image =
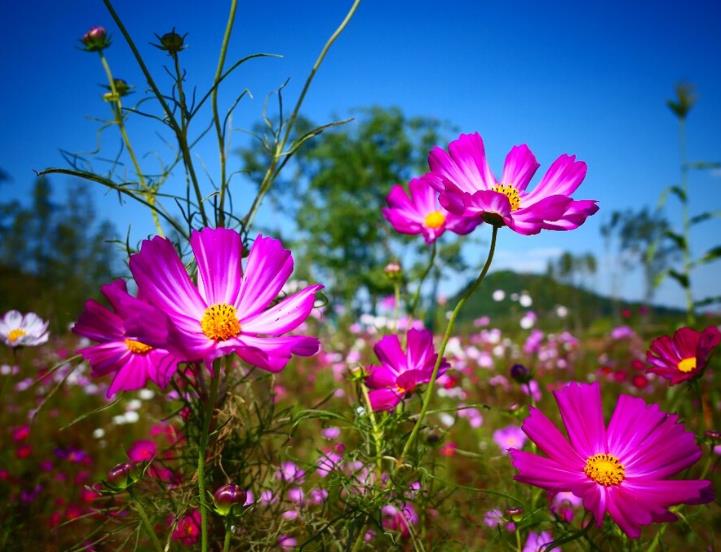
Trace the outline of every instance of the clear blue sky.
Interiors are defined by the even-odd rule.
[[[574,153],[589,164],[589,174],[577,197],[598,199],[603,210],[579,230],[525,238],[504,232],[498,266],[539,269],[547,257],[561,250],[592,251],[602,256],[599,224],[612,209],[654,204],[662,187],[678,180],[676,121],[664,105],[679,79],[696,83],[700,101],[688,120],[690,158],[721,161],[721,3],[716,1],[448,2],[366,0],[322,67],[305,104],[304,114],[321,123],[354,107],[371,105],[400,106],[409,114],[433,116],[450,121],[463,130],[483,133],[494,169],[499,172],[506,152],[513,144],[528,143],[545,168],[559,153]],[[24,197],[33,180],[32,170],[63,163],[58,150],[89,151],[95,147],[95,117],[108,117],[108,107],[99,99],[104,78],[96,56],[78,51],[78,37],[93,24],[106,25],[115,39],[108,55],[115,74],[144,89],[144,84],[119,33],[99,1],[60,2],[37,0],[8,4],[0,21],[0,166],[14,178],[3,190],[3,197]],[[294,98],[323,42],[342,17],[350,1],[308,0],[301,2],[240,2],[229,61],[255,51],[283,53],[284,59],[253,61],[240,70],[226,89],[230,93],[249,86],[256,98],[242,105],[233,122],[235,128],[248,128],[260,115],[265,95],[289,77],[288,98]],[[183,61],[199,91],[211,80],[227,11],[227,2],[125,0],[116,6],[161,82],[168,84],[161,68],[167,57],[147,44],[172,27],[190,36]],[[100,208],[124,232],[130,224],[137,238],[153,231],[148,217],[137,208],[118,210],[115,196],[97,192]],[[721,174],[697,173],[692,176],[692,212],[721,208]],[[721,294],[721,268],[717,262],[697,274],[698,293]],[[142,125],[129,125],[136,149],[164,151],[162,144]],[[715,244],[721,234],[720,221],[699,228],[693,238],[699,253]],[[213,176],[218,172],[213,140],[196,150]],[[680,304],[680,293],[672,284],[660,290],[659,301]],[[636,275],[629,275],[624,290],[627,296],[638,295]],[[608,280],[603,261],[597,285],[605,290]],[[156,166],[151,156],[143,161],[151,172]],[[245,140],[242,132],[233,135],[235,146]],[[107,136],[106,144],[115,146],[118,138]],[[264,211],[260,221],[268,223],[271,213]],[[240,187],[234,195],[239,203],[244,196]],[[55,178],[56,188],[62,188],[63,180]]]

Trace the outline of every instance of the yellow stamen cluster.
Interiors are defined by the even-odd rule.
[[[444,224],[446,220],[446,216],[441,212],[436,210],[428,214],[425,218],[424,224],[427,228],[431,229],[435,229],[440,228]]]
[[[697,367],[697,361],[696,357],[688,357],[690,358],[685,358],[680,361],[677,366],[679,371],[684,373],[688,373],[694,371]]]
[[[210,306],[206,309],[200,322],[202,332],[210,339],[217,341],[224,341],[236,336],[240,333],[241,330],[235,307],[228,304],[218,304]]]
[[[10,343],[13,343],[19,340],[28,333],[23,328],[17,328],[12,330],[8,333],[7,338]]]
[[[617,457],[609,454],[597,454],[587,459],[584,469],[584,473],[589,477],[598,483],[604,486],[612,486],[620,484],[625,478],[625,469]]]
[[[149,352],[154,348],[146,344],[136,340],[125,338],[125,344],[128,350],[133,353],[138,354],[145,354]]]
[[[520,208],[521,200],[519,192],[514,186],[500,183],[493,187],[493,191],[503,194],[507,197],[510,203],[511,211],[515,211]]]

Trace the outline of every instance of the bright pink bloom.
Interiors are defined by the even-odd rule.
[[[180,517],[174,530],[171,536],[172,539],[186,546],[192,546],[196,544],[200,537],[200,530],[201,516],[200,511],[196,509],[191,512]]]
[[[153,347],[138,339],[137,335],[128,331],[128,324],[130,317],[143,317],[155,334],[158,341],[168,340],[168,319],[157,309],[140,299],[128,294],[125,282],[120,279],[101,287],[101,291],[111,305],[112,311],[94,300],[88,300],[78,320],[73,327],[73,332],[99,343],[77,351],[90,363],[94,376],[103,376],[111,373],[115,374],[112,382],[107,391],[107,397],[111,397],[119,391],[128,391],[140,389],[150,380],[162,388],[168,385],[181,359],[162,347]]]
[[[542,229],[561,230],[575,229],[598,210],[597,202],[590,200],[573,200],[571,196],[585,178],[587,168],[584,162],[576,161],[575,156],[561,155],[550,167],[533,191],[527,193],[526,188],[539,166],[534,155],[526,145],[516,146],[507,155],[501,180],[496,179],[487,163],[483,141],[478,133],[462,135],[448,145],[448,152],[437,146],[428,154],[431,173],[438,178],[430,181],[440,192],[439,202],[449,211],[458,215],[480,219],[498,226],[505,225],[522,234],[529,235],[539,233]]]
[[[700,504],[714,499],[710,480],[671,480],[667,478],[693,465],[703,455],[694,435],[679,424],[677,415],[664,414],[657,405],[649,405],[641,399],[625,395],[620,396],[608,426],[604,424],[599,384],[569,383],[554,393],[568,436],[568,440],[540,410],[533,408],[523,424],[523,430],[546,456],[516,450],[510,450],[513,465],[518,471],[517,480],[555,492],[569,491],[581,498],[586,509],[592,512],[598,526],[602,525],[606,511],[630,538],[639,538],[642,526],[654,522],[673,521],[677,517],[667,509],[676,504]]]
[[[410,198],[402,185],[394,185],[386,198],[388,206],[382,210],[384,216],[397,232],[411,235],[422,234],[427,244],[437,240],[447,229],[459,234],[466,234],[472,231],[481,221],[477,218],[471,219],[456,215],[448,211],[438,203],[438,195],[430,182],[434,177],[425,175],[411,180],[408,186],[410,193]]]
[[[127,453],[130,460],[134,462],[150,462],[157,454],[157,446],[155,442],[150,440],[136,440],[130,447]]]
[[[511,425],[494,431],[492,438],[495,443],[501,450],[505,454],[507,454],[509,449],[521,449],[524,445],[527,439],[521,427]]]
[[[561,549],[558,547],[548,548],[544,546],[554,541],[553,537],[549,532],[545,531],[540,532],[530,531],[526,541],[522,550],[522,552],[561,552]]]
[[[406,502],[399,508],[391,504],[384,505],[381,510],[382,516],[382,525],[385,530],[390,531],[399,531],[404,538],[410,536],[410,526],[418,524],[419,518],[412,504]]]
[[[302,324],[310,315],[315,299],[315,293],[324,286],[318,285],[309,286],[271,306],[293,271],[293,259],[289,250],[284,250],[279,240],[258,235],[250,250],[245,270],[242,266],[242,244],[240,235],[236,231],[223,228],[208,228],[191,233],[190,243],[198,268],[197,286],[193,284],[172,243],[167,239],[159,237],[144,241],[139,252],[130,258],[130,268],[139,288],[148,300],[168,315],[179,335],[176,345],[191,360],[209,361],[235,352],[247,363],[274,372],[282,370],[293,355],[309,356],[318,351],[318,338],[303,336],[283,336]],[[142,319],[136,319],[138,329],[144,336],[152,331]]]
[[[671,336],[661,336],[653,341],[647,353],[647,361],[651,366],[650,371],[655,373],[667,379],[673,385],[695,378],[702,373],[713,351],[721,341],[721,333],[716,326],[709,326],[702,333],[687,327],[680,328]]]
[[[375,354],[381,362],[380,366],[369,366],[365,383],[370,390],[369,395],[371,405],[374,411],[392,410],[409,394],[413,392],[418,385],[429,383],[437,357],[434,348],[432,331],[411,329],[407,335],[407,350],[403,351],[397,335],[385,335],[374,347]],[[438,370],[438,375],[443,374],[450,365],[444,358]]]

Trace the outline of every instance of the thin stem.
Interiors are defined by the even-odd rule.
[[[152,543],[154,548],[158,552],[163,552],[163,548],[159,540],[147,514],[142,504],[133,492],[132,487],[128,487],[128,492],[132,502],[133,507],[137,512],[141,518],[142,524]]]
[[[414,295],[412,302],[411,302],[408,315],[411,319],[414,315],[420,299],[421,289],[424,282],[427,276],[430,272],[434,264],[437,251],[437,244],[434,240],[431,250],[431,255],[427,266],[421,277]]]
[[[102,50],[99,50],[99,56],[108,81],[111,92],[111,97],[109,101],[112,107],[115,122],[118,128],[127,151],[135,170],[141,190],[145,196],[148,203],[154,205],[156,201],[155,193],[147,183],[131,142],[125,125],[120,94],[119,94],[107,59],[104,55]],[[151,209],[151,215],[158,235],[163,236],[163,232],[157,212]]]
[[[234,22],[237,5],[237,0],[231,0],[231,4],[225,31],[223,38],[214,80],[213,90],[211,96],[211,101],[213,117],[218,143],[221,171],[218,210],[216,214],[216,220],[217,226],[222,227],[224,224],[224,206],[227,183],[226,178],[225,130],[221,124],[218,108],[217,97],[219,88],[218,84],[223,74],[223,70],[229,42]]]
[[[380,482],[382,474],[382,443],[383,433],[378,425],[372,405],[370,401],[368,390],[364,382],[360,384],[364,400],[369,416],[371,423],[373,434],[375,449],[375,457],[378,482]]]
[[[485,263],[477,279],[470,285],[466,291],[458,301],[449,318],[441,343],[431,377],[424,394],[421,411],[409,437],[395,466],[397,467],[401,466],[415,439],[425,418],[432,395],[435,382],[441,364],[443,360],[444,353],[454,327],[457,316],[463,306],[469,297],[473,294],[485,277],[491,265],[494,255],[498,231],[499,227],[494,225],[488,255]]]
[[[198,203],[199,210],[204,226],[207,226],[208,221],[203,202],[203,198],[194,168],[187,141],[183,135],[180,127],[171,109],[154,80],[132,38],[112,5],[111,0],[102,0],[131,50],[141,71],[145,77],[147,82],[161,106],[164,112],[167,123],[175,133],[182,155],[184,164],[193,184],[194,189]]]
[[[688,198],[689,194],[688,185],[688,163],[687,158],[686,135],[685,118],[679,118],[679,152],[681,167],[681,188],[683,193],[682,204],[682,220],[684,244],[683,251],[683,272],[687,280],[685,290],[685,294],[687,309],[687,324],[690,326],[695,323],[695,308],[691,286],[691,267],[692,263],[691,259],[690,242],[690,222],[688,206]]]
[[[276,167],[280,159],[284,154],[284,149],[293,128],[306,95],[315,76],[330,48],[344,30],[352,18],[360,4],[360,0],[354,0],[353,4],[336,30],[328,39],[316,60],[306,81],[300,95],[288,120],[282,139],[276,145],[270,165],[265,173],[257,194],[248,212],[243,219],[243,226],[246,231],[250,228],[259,207],[277,175]]]
[[[217,360],[213,365],[212,369],[210,391],[208,402],[204,413],[203,428],[199,445],[197,472],[199,497],[201,517],[201,548],[202,552],[208,552],[207,512],[208,508],[206,493],[205,468],[205,458],[209,440],[209,431],[212,419],[219,386],[220,372],[220,364]]]
[[[230,545],[232,533],[230,523],[226,523],[224,540],[223,547],[223,552],[228,552],[230,549]]]

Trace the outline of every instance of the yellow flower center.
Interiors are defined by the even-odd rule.
[[[8,334],[7,338],[10,343],[13,343],[17,341],[27,334],[26,330],[20,328],[16,328],[16,329],[11,330]]]
[[[125,344],[128,350],[133,353],[138,354],[145,354],[151,351],[153,347],[139,341],[127,338],[125,340]]]
[[[425,218],[424,224],[427,228],[434,229],[440,228],[444,224],[446,220],[446,216],[441,212],[436,210],[428,214]]]
[[[235,308],[231,305],[227,304],[217,304],[211,306],[206,309],[200,322],[202,332],[209,338],[216,341],[224,341],[236,336],[240,333],[240,325]]]
[[[609,454],[597,454],[587,459],[584,469],[584,473],[589,477],[598,483],[604,486],[612,486],[620,484],[625,478],[625,469],[617,457]]]
[[[679,370],[684,373],[688,373],[696,369],[697,365],[697,361],[696,357],[688,357],[690,358],[685,358],[680,361],[677,366]]]
[[[493,191],[500,193],[506,196],[510,203],[511,211],[515,211],[520,208],[521,200],[520,195],[518,191],[514,186],[500,183],[493,187]]]

